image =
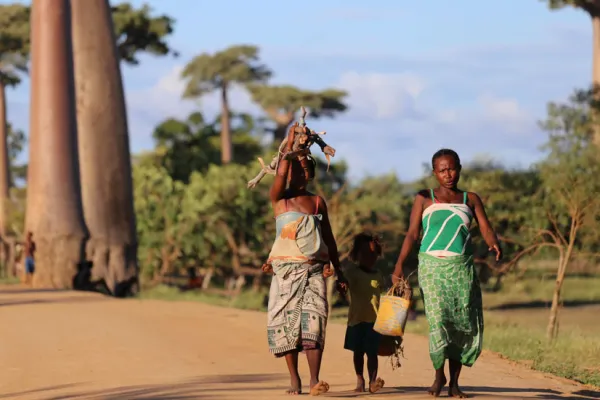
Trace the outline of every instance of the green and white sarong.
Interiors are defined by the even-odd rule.
[[[473,256],[469,255],[460,255],[441,258],[420,252],[418,272],[419,284],[422,291],[426,317],[429,325],[429,353],[435,369],[442,368],[446,359],[456,360],[469,367],[473,365],[481,353],[483,334],[483,312],[481,290],[478,277],[474,267]]]

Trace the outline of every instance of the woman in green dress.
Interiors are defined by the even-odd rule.
[[[495,252],[497,261],[503,257],[498,240],[490,224],[481,199],[477,194],[458,189],[461,167],[459,156],[454,150],[442,149],[435,153],[432,159],[433,173],[440,185],[435,189],[422,190],[416,195],[410,217],[410,225],[395,268],[393,280],[397,281],[404,276],[403,266],[423,230],[419,254],[418,276],[425,307],[425,312],[429,325],[429,353],[436,372],[434,382],[428,393],[437,398],[448,381],[444,372],[445,359],[448,359],[450,376],[448,394],[452,397],[468,397],[460,390],[458,382],[462,366],[472,366],[480,355],[482,347],[483,317],[481,290],[474,266],[470,229],[473,218],[477,221],[482,235],[490,250]]]

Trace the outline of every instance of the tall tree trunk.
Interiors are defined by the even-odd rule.
[[[555,284],[548,323],[546,333],[547,339],[551,341],[555,339],[557,330],[556,329],[558,319],[558,315],[560,303],[561,290],[562,288],[566,268],[564,266],[564,257],[560,257],[558,271]]]
[[[573,251],[577,231],[576,218],[572,217],[571,226],[569,237],[569,242],[566,251],[560,255],[555,285],[546,335],[548,340],[551,341],[555,339],[557,334],[558,316],[561,292],[565,277],[567,268],[570,262]]]
[[[86,248],[87,258],[93,261],[92,280],[103,280],[113,295],[120,297],[128,295],[137,290],[138,265],[137,260],[137,246],[132,185],[132,171],[124,93],[109,4],[108,0],[71,0],[72,24],[77,107],[78,136],[84,217],[90,233],[90,239]]]
[[[221,89],[221,106],[222,110],[221,115],[221,159],[223,165],[228,164],[232,161],[233,157],[233,147],[231,130],[230,117],[230,112],[228,102],[228,88],[225,84]]]
[[[32,212],[28,217],[28,226],[33,233],[37,248],[36,255],[36,269],[33,281],[34,287],[53,288],[71,288],[77,272],[77,264],[82,261],[86,232],[83,220],[77,160],[77,152],[71,40],[70,35],[70,8],[67,0],[33,0],[31,8],[31,114],[28,180],[27,210]]]
[[[0,83],[0,236],[4,239],[7,232],[7,225],[10,179],[10,166],[8,150],[8,135],[7,126],[6,103],[6,87]]]
[[[593,87],[596,92],[596,97],[600,96],[600,93],[597,92],[600,91],[600,15],[592,14],[591,16],[592,20],[593,32],[593,51],[592,82]],[[597,121],[594,128],[594,132],[593,141],[595,145],[600,147],[600,118],[597,117]]]

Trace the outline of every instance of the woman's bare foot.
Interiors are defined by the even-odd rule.
[[[444,386],[446,385],[447,381],[445,376],[444,376],[440,379],[436,379],[428,391],[429,394],[434,397],[439,397],[440,394]]]
[[[319,382],[312,385],[311,386],[310,391],[310,395],[313,396],[318,396],[322,394],[327,393],[329,390],[329,384],[323,381],[319,381]]]
[[[302,394],[302,386],[300,378],[299,377],[297,378],[292,378],[291,382],[290,387],[286,392],[286,394],[291,395],[298,395]]]
[[[355,389],[354,388],[354,392],[359,393],[366,392],[365,381],[363,377],[361,376],[357,376],[357,385]]]
[[[375,393],[384,387],[385,383],[383,379],[379,378],[378,377],[375,381],[370,383],[369,388],[369,392],[371,393]]]
[[[459,384],[455,384],[451,383],[448,389],[448,393],[449,397],[460,398],[468,398],[468,395],[467,395],[461,391],[458,385]]]

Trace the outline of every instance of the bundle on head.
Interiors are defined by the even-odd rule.
[[[305,108],[301,106],[301,114],[300,123],[296,122],[293,127],[295,134],[294,142],[292,146],[291,156],[295,156],[304,168],[308,162],[312,162],[312,158],[310,148],[314,143],[318,144],[325,155],[328,162],[328,170],[331,157],[335,156],[335,150],[324,142],[320,136],[327,132],[317,132],[307,127],[305,120],[307,113]],[[284,155],[284,150],[287,144],[288,139],[286,136],[279,147],[279,151],[273,158],[270,164],[266,165],[261,157],[258,158],[262,168],[255,178],[248,182],[248,188],[254,188],[262,179],[267,174],[275,175],[277,170],[278,165],[281,159]],[[288,153],[288,157],[291,155]]]

